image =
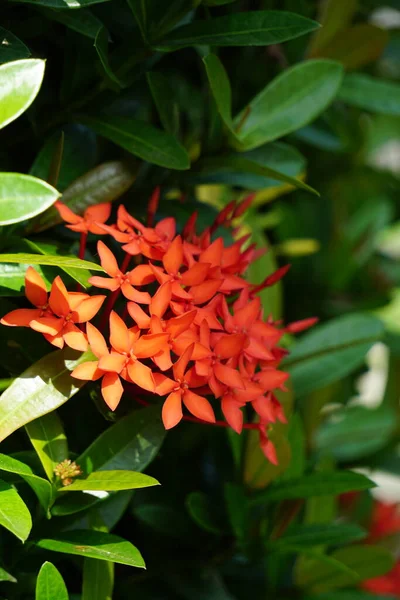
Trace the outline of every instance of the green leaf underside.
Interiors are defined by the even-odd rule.
[[[31,105],[38,93],[43,79],[45,66],[45,61],[38,59],[25,59],[10,62],[0,66],[0,129],[4,127],[16,119]]]
[[[301,36],[318,28],[319,24],[314,21],[293,13],[282,11],[255,11],[247,12],[242,12],[202,21],[196,21],[178,28],[156,43],[157,47],[183,48],[189,46],[200,44],[204,45],[227,46],[262,46],[279,43]]]
[[[292,479],[271,485],[267,490],[256,495],[252,501],[254,505],[262,504],[267,501],[277,501],[289,499],[306,498],[317,496],[323,496],[332,494],[336,495],[351,491],[360,491],[373,488],[376,485],[369,479],[361,474],[350,471],[335,471],[327,473],[313,473],[302,477],[298,479]]]
[[[30,422],[52,411],[60,406],[76,393],[85,382],[73,379],[70,374],[72,370],[82,362],[90,360],[92,356],[91,352],[81,353],[67,349],[54,352],[44,357],[30,367],[7,388],[0,398],[0,441],[3,440],[16,430]]]
[[[59,463],[68,458],[68,445],[62,422],[56,411],[53,411],[26,424],[25,428],[28,436],[41,462],[47,477],[51,482],[54,478],[54,469]]]
[[[35,265],[36,264],[40,265],[55,266],[80,269],[89,269],[95,271],[100,271],[105,272],[101,265],[84,260],[72,257],[56,256],[21,253],[17,254],[0,254],[0,263],[18,263]]]
[[[43,212],[51,206],[56,201],[60,194],[57,190],[44,181],[29,175],[25,175],[17,173],[0,173],[0,225],[7,225],[20,222],[31,218]]]
[[[111,561],[120,564],[131,566],[144,568],[145,566],[143,559],[138,549],[129,542],[115,535],[91,530],[75,530],[61,534],[54,538],[37,540],[36,545],[41,548],[56,552],[83,556],[100,560]]]
[[[125,470],[105,471],[96,471],[91,473],[83,479],[77,479],[70,485],[60,488],[59,492],[64,492],[88,490],[95,490],[110,491],[134,489],[158,485],[158,482],[153,478],[144,474]]]
[[[68,592],[63,579],[56,567],[51,562],[45,562],[40,569],[36,585],[36,593],[35,600],[69,600]]]
[[[111,562],[104,563],[95,559],[85,558],[84,563],[83,575],[82,600],[112,600],[112,596],[114,584],[114,564]]]
[[[189,157],[186,151],[173,136],[145,122],[130,118],[104,115],[90,116],[81,116],[80,121],[86,124],[99,134],[105,137],[139,158],[163,167],[180,170],[188,169],[190,165]]]
[[[30,513],[26,505],[15,489],[9,484],[4,481],[0,480],[0,525],[7,529],[23,542],[27,539],[32,527],[32,521]]]

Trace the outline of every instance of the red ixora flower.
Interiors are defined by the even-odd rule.
[[[287,352],[278,345],[283,334],[301,331],[314,324],[315,319],[306,319],[284,327],[263,312],[259,292],[280,280],[289,268],[285,266],[266,276],[262,284],[254,285],[245,278],[247,267],[263,253],[247,242],[249,236],[238,237],[235,225],[252,200],[251,196],[238,204],[233,201],[218,214],[213,224],[200,233],[196,231],[197,214],[193,214],[178,235],[173,216],[154,223],[161,191],[157,188],[150,199],[146,226],[129,213],[123,205],[118,208],[116,224],[106,225],[111,209],[109,202],[91,207],[80,217],[59,201],[56,205],[68,228],[81,234],[80,257],[84,256],[87,234],[110,234],[113,244],[121,244],[115,255],[104,241],[98,241],[97,251],[106,276],[92,276],[88,283],[109,293],[99,324],[91,323],[106,297],[68,291],[59,276],[54,280],[49,295],[42,277],[31,267],[27,269],[25,292],[34,308],[18,308],[0,319],[4,325],[30,327],[42,333],[49,342],[61,348],[65,344],[83,352],[89,346],[96,359],[81,363],[72,373],[74,378],[90,381],[101,380],[102,397],[111,410],[117,409],[125,390],[134,389],[135,396],[140,399],[140,394],[162,396],[162,419],[166,429],[171,429],[183,419],[232,427],[238,434],[245,428],[258,430],[262,450],[270,462],[277,463],[276,451],[267,433],[275,421],[285,422],[286,418],[275,392],[283,388],[288,375],[279,370],[279,363]],[[218,234],[218,227],[231,227],[235,238],[229,245]],[[253,408],[257,422],[245,422],[248,408]],[[215,421],[218,411],[224,415],[226,421]],[[123,253],[124,257],[120,263],[115,256]],[[128,271],[131,260],[136,264]]]

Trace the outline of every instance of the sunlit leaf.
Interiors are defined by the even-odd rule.
[[[45,64],[45,60],[35,59],[27,59],[8,62],[0,67],[0,129],[4,127],[16,119],[31,105],[38,93],[41,86],[44,74]]]

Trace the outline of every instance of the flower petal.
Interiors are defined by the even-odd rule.
[[[86,351],[88,346],[88,342],[86,337],[84,333],[80,330],[72,323],[68,323],[63,329],[60,333],[68,346],[74,349],[82,352]]]
[[[137,285],[141,286],[142,285],[146,285],[151,283],[155,280],[155,276],[152,269],[151,269],[150,265],[139,265],[127,274],[129,282],[133,286]]]
[[[86,328],[87,335],[90,347],[94,355],[98,358],[100,358],[108,353],[107,345],[104,337],[98,329],[90,323],[87,323]]]
[[[83,323],[89,321],[97,314],[101,307],[106,297],[102,295],[96,295],[82,301],[74,311],[72,317],[74,322]]]
[[[197,263],[189,269],[182,275],[181,280],[182,284],[188,286],[198,285],[204,282],[209,270],[210,265],[206,263]]]
[[[165,396],[165,395],[170,393],[176,386],[176,382],[162,374],[158,373],[154,373],[153,378],[155,382],[155,393],[161,396]]]
[[[129,313],[135,324],[137,324],[140,329],[148,329],[150,326],[150,318],[138,304],[133,302],[127,302],[127,308]]]
[[[243,413],[241,409],[241,403],[235,402],[231,394],[227,394],[222,397],[221,406],[222,411],[226,420],[230,426],[236,433],[241,434],[243,427]]]
[[[243,334],[233,334],[231,335],[222,335],[217,342],[214,347],[214,351],[217,358],[224,359],[230,358],[239,354],[244,348],[246,340],[246,336]]]
[[[172,289],[171,282],[168,281],[160,286],[157,291],[154,295],[150,303],[150,314],[158,317],[161,319],[164,315],[169,306],[171,300],[172,294]]]
[[[43,333],[51,335],[55,335],[59,333],[63,327],[65,321],[61,318],[48,316],[49,317],[39,317],[31,321],[30,326],[33,330]]]
[[[209,301],[216,293],[219,289],[221,285],[221,280],[210,279],[197,286],[190,287],[190,295],[192,296],[194,304],[202,304]]]
[[[97,245],[97,248],[100,259],[101,265],[109,276],[114,277],[120,274],[120,270],[117,262],[114,255],[108,247],[100,240]]]
[[[129,362],[127,368],[128,374],[132,381],[140,387],[148,391],[153,392],[155,391],[155,383],[151,369],[137,360]]]
[[[118,352],[127,354],[130,350],[129,336],[129,332],[127,327],[124,322],[115,311],[112,311],[109,318],[110,326],[110,342],[112,347]]]
[[[14,326],[29,327],[32,320],[39,318],[42,312],[40,309],[17,309],[8,313],[3,317],[1,318],[0,323],[4,325],[10,326]]]
[[[25,294],[28,299],[34,306],[41,307],[46,305],[48,296],[47,294],[46,285],[43,279],[39,273],[32,267],[28,267],[25,276]]]
[[[178,379],[183,380],[185,371],[190,360],[192,356],[195,345],[194,342],[188,346],[179,359],[173,366],[173,371],[176,382]]]
[[[84,212],[84,216],[85,220],[90,221],[96,221],[100,223],[105,223],[110,216],[112,207],[110,201],[105,203],[100,203],[96,205],[90,207]]]
[[[90,284],[96,287],[107,289],[111,291],[114,291],[120,288],[120,284],[119,280],[111,278],[97,276],[93,276],[88,279]]]
[[[208,248],[202,251],[198,260],[203,263],[210,263],[211,267],[219,266],[221,265],[224,247],[223,241],[221,237],[218,237],[213,243],[208,246]]]
[[[167,273],[175,275],[177,274],[183,262],[183,249],[181,236],[176,236],[176,237],[171,244],[168,249],[162,260],[165,269]]]
[[[54,206],[58,211],[62,219],[66,222],[71,224],[75,224],[79,223],[84,220],[81,216],[77,215],[67,206],[59,200],[55,202]]]
[[[162,419],[165,429],[170,429],[177,425],[181,420],[183,416],[182,409],[181,393],[178,391],[169,394],[163,405],[162,412]]]
[[[95,381],[102,377],[104,373],[98,368],[98,361],[89,361],[79,365],[72,371],[71,376],[81,380],[90,381]]]
[[[58,275],[53,282],[51,289],[49,300],[49,304],[53,312],[58,316],[67,316],[70,311],[69,298],[68,292],[64,284]]]
[[[128,299],[134,302],[141,304],[150,304],[151,298],[149,292],[141,292],[137,290],[125,281],[121,286],[121,290],[124,296]]]
[[[115,373],[107,373],[103,378],[101,387],[102,393],[103,398],[106,403],[110,409],[114,411],[117,407],[121,399],[124,390],[121,382],[119,376]]]
[[[222,364],[216,361],[213,368],[215,376],[218,380],[231,388],[236,388],[243,389],[244,385],[241,377],[238,371],[228,366]]]
[[[102,356],[99,360],[99,368],[106,372],[110,372],[121,373],[122,369],[126,366],[127,358],[126,356],[116,353],[109,353],[111,354],[106,354]]]
[[[183,401],[188,410],[196,417],[204,421],[213,423],[215,420],[215,416],[211,405],[207,399],[197,394],[188,389],[183,395]]]
[[[193,310],[186,313],[181,316],[172,318],[168,320],[166,329],[170,334],[172,338],[174,338],[180,335],[186,331],[194,321],[197,311]]]
[[[165,333],[156,333],[142,336],[138,339],[134,346],[134,351],[135,355],[139,358],[149,358],[153,357],[164,348],[168,344],[169,334]]]

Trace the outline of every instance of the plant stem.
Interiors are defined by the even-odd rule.
[[[87,241],[88,233],[86,232],[81,232],[80,241],[80,245],[79,249],[78,258],[83,260],[85,255]]]

